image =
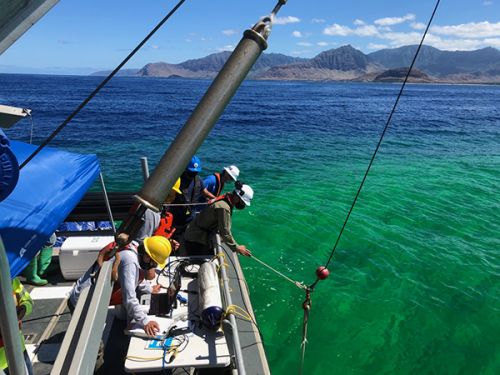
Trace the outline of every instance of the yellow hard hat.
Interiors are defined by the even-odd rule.
[[[172,189],[173,190],[177,193],[180,194],[182,194],[181,190],[180,189],[181,180],[179,177],[173,186]]]
[[[145,251],[151,258],[154,261],[161,267],[165,267],[167,258],[171,255],[171,246],[170,241],[166,238],[162,236],[152,236],[144,239],[144,247]]]

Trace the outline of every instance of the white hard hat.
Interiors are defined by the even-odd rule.
[[[232,165],[231,166],[225,167],[224,168],[225,171],[229,174],[231,178],[235,181],[237,180],[240,172],[238,168],[236,166]]]
[[[250,206],[250,203],[253,198],[254,192],[252,188],[248,185],[244,184],[242,186],[236,189],[235,190],[236,195],[238,195],[247,206]]]

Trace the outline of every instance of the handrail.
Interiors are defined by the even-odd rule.
[[[10,374],[25,374],[26,369],[21,345],[19,329],[17,315],[12,296],[12,284],[10,270],[8,260],[3,242],[0,235],[0,318],[0,326],[5,349]]]
[[[239,375],[245,375],[246,373],[241,347],[240,340],[235,317],[234,314],[229,314],[229,320],[231,328],[233,339],[233,344],[235,356],[237,370]],[[216,253],[218,257],[221,266],[220,269],[223,286],[224,297],[227,305],[226,308],[232,305],[232,299],[229,286],[229,281],[226,270],[224,266],[225,261],[223,256],[224,252],[222,247],[220,235],[216,233],[216,241],[217,249]]]
[[[104,262],[96,282],[92,287],[83,290],[73,313],[73,317],[64,338],[58,355],[52,369],[51,374],[67,374],[90,375],[94,373],[96,359],[106,319],[112,289],[111,272],[113,264],[112,260]]]

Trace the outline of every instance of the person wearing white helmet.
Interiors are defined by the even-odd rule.
[[[209,199],[213,199],[221,195],[225,184],[230,181],[237,181],[240,173],[239,168],[233,165],[223,167],[223,170],[219,173],[215,173],[209,176],[204,179],[205,189],[203,193]]]
[[[238,183],[233,192],[225,194],[215,199],[215,201],[209,204],[207,208],[200,212],[188,226],[185,233],[184,242],[185,249],[188,255],[200,255],[213,254],[213,250],[210,245],[210,236],[217,233],[221,236],[221,240],[233,251],[237,252],[245,256],[251,256],[251,251],[244,245],[238,244],[233,237],[231,230],[232,216],[233,208],[242,209],[250,205],[254,194],[253,190],[249,185]]]

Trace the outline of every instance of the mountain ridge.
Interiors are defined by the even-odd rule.
[[[403,79],[418,46],[411,45],[390,49],[385,49],[366,54],[349,45],[345,45],[338,48],[326,50],[309,59],[293,57],[275,53],[263,53],[256,62],[249,75],[248,79],[273,80],[349,81],[365,81],[396,80]],[[410,81],[427,82],[460,83],[500,83],[500,51],[491,47],[470,51],[444,51],[424,44],[421,49],[414,68],[418,73],[410,77]],[[157,77],[171,77],[209,79],[214,78],[231,54],[228,50],[196,59],[192,59],[176,64],[171,64],[164,62],[149,63],[140,69],[122,73],[122,76]],[[106,72],[97,72],[92,75],[105,75]]]

